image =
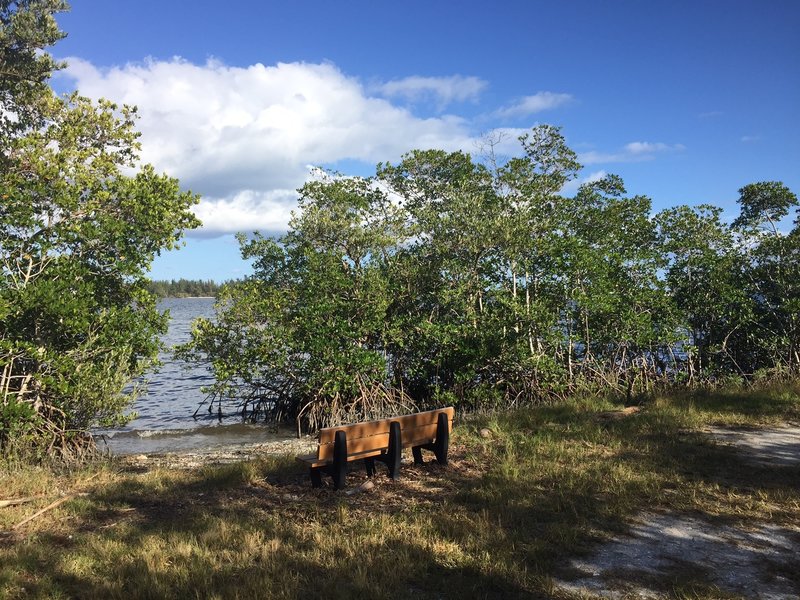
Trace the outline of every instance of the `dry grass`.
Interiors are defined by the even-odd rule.
[[[620,407],[607,403],[578,401],[462,422],[453,434],[450,467],[404,465],[399,481],[390,481],[380,469],[373,490],[353,495],[311,488],[305,472],[288,457],[197,469],[136,471],[111,462],[68,472],[29,468],[0,473],[0,498],[53,494],[50,498],[0,509],[0,579],[0,598],[291,598],[315,596],[327,598],[468,598],[569,597],[552,584],[570,558],[590,552],[597,544],[625,529],[627,520],[642,511],[667,510],[707,515],[727,524],[764,522],[800,526],[800,471],[793,467],[772,468],[749,465],[730,448],[716,444],[701,431],[708,424],[750,426],[800,420],[800,388],[782,388],[655,399],[638,414],[619,420],[598,420],[597,412]],[[8,529],[62,493],[87,490],[88,496],[72,499],[16,531]],[[696,597],[715,597],[701,569],[686,565],[678,575]],[[353,488],[367,479],[363,469],[355,465],[347,481]],[[492,430],[488,439],[477,434],[481,427]]]

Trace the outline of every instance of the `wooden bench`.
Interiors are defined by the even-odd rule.
[[[375,460],[381,461],[387,465],[390,478],[398,477],[402,449],[410,447],[416,464],[422,464],[422,449],[433,451],[439,464],[446,465],[449,445],[449,437],[454,416],[454,407],[439,409],[386,419],[328,428],[320,430],[317,453],[305,456],[298,456],[297,460],[309,466],[311,479],[313,487],[321,487],[323,473],[332,476],[335,489],[344,487],[348,462],[364,459],[368,476],[375,474]]]

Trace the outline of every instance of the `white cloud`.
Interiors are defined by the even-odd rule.
[[[624,146],[625,151],[634,156],[647,155],[652,155],[659,152],[670,151],[677,151],[684,150],[686,147],[681,144],[670,145],[658,142],[659,143],[643,142],[631,142]]]
[[[594,183],[608,176],[608,172],[605,170],[599,170],[591,173],[584,177],[572,180],[566,183],[560,191],[561,194],[567,196],[571,195],[577,192],[581,185],[588,183]]]
[[[750,143],[755,142],[760,140],[760,136],[745,135],[740,138],[740,142],[746,143]]]
[[[501,118],[507,118],[522,117],[559,107],[573,101],[573,96],[566,93],[556,93],[545,91],[530,96],[526,96],[515,103],[500,109],[494,114]]]
[[[581,184],[588,183],[593,183],[602,180],[608,176],[608,172],[604,170],[601,170],[591,173],[580,181]]]
[[[432,99],[441,109],[454,102],[476,101],[481,93],[487,86],[487,82],[476,77],[467,77],[459,75],[445,77],[429,77],[413,76],[387,82],[377,87],[377,91],[387,97],[399,97],[414,102],[428,99]]]
[[[682,144],[667,144],[659,142],[641,142],[637,141],[628,143],[617,152],[607,153],[595,151],[591,151],[579,154],[578,161],[585,165],[621,162],[635,162],[651,160],[658,154],[683,151],[686,147]]]
[[[216,235],[228,232],[246,232],[261,231],[265,233],[285,232],[290,216],[290,212],[296,205],[296,192],[292,189],[287,190],[271,190],[265,191],[243,190],[230,197],[221,199],[203,198],[195,210],[196,214],[205,225],[201,232],[206,235]]]
[[[142,160],[181,179],[182,185],[205,197],[197,212],[204,223],[204,234],[285,226],[296,195],[292,192],[308,178],[307,164],[328,164],[350,159],[373,165],[380,161],[395,160],[412,148],[430,148],[474,150],[474,140],[464,119],[447,115],[435,118],[421,118],[383,98],[371,96],[357,79],[347,76],[332,64],[282,63],[272,66],[231,67],[214,60],[198,66],[179,58],[101,69],[84,60],[71,58],[65,74],[84,95],[139,106]],[[457,84],[471,81],[470,77],[455,81],[448,93],[454,98],[465,93],[466,84],[459,93]]]
[[[233,67],[214,60],[199,65],[177,58],[165,61],[154,60],[101,69],[89,62],[73,57],[61,76],[70,78],[83,95],[139,106],[142,160],[180,179],[183,186],[203,196],[195,211],[205,226],[191,235],[210,236],[240,231],[284,232],[297,199],[295,190],[311,177],[309,165],[329,165],[348,160],[363,162],[368,173],[380,161],[397,161],[403,153],[415,148],[457,149],[481,156],[480,136],[473,131],[473,123],[452,114],[423,119],[391,100],[423,98],[445,103],[475,100],[487,84],[476,77],[409,77],[369,88],[331,64],[287,63]],[[572,100],[570,95],[541,91],[497,112],[502,116],[521,116],[556,107]],[[527,130],[515,128],[499,128],[488,131],[495,140],[495,152],[501,160],[521,152],[517,138]],[[621,152],[631,160],[643,160],[670,147],[664,144],[631,142]]]

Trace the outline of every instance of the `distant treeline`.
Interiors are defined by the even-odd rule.
[[[191,280],[183,278],[177,280],[154,280],[150,282],[149,289],[152,293],[162,298],[171,297],[187,297],[216,296],[221,286],[212,280]]]

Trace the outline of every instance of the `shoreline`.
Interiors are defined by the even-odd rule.
[[[112,460],[122,465],[137,468],[178,468],[189,469],[207,465],[227,464],[252,460],[268,456],[294,456],[313,452],[317,443],[317,436],[304,436],[299,438],[269,441],[231,444],[206,448],[202,447],[184,450],[136,454],[110,455]]]

